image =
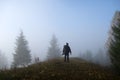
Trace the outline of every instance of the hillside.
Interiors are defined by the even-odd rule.
[[[63,59],[49,60],[50,61],[40,62],[41,63],[31,65],[25,68],[21,68],[9,70],[3,71],[0,72],[0,80],[120,80],[120,77],[116,75],[115,75],[111,72],[97,65],[92,64],[80,59],[74,58],[73,57],[69,63],[67,63],[63,62]]]

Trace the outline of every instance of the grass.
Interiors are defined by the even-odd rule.
[[[86,61],[80,59],[74,58],[73,57],[69,63],[63,62],[63,59],[57,59],[46,61],[31,65],[27,67],[23,68],[19,68],[10,70],[2,71],[0,73],[0,80],[120,80],[120,76],[115,75],[114,73],[104,68],[94,64],[86,62]]]

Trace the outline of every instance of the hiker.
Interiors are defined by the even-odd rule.
[[[64,58],[65,63],[66,61],[69,62],[69,52],[71,54],[72,53],[68,43],[67,42],[65,46],[64,44],[63,51],[63,55],[65,55]]]

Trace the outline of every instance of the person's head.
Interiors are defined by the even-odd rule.
[[[70,44],[66,42],[67,47],[68,45]]]

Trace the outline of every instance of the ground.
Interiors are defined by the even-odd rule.
[[[0,74],[0,80],[120,80],[120,76],[117,75],[110,70],[88,62],[81,59],[75,58],[71,58],[70,62],[68,63],[63,61],[63,59],[55,59],[42,62],[37,63],[35,64],[29,65],[29,66],[24,68],[20,68],[9,70],[1,71]]]

